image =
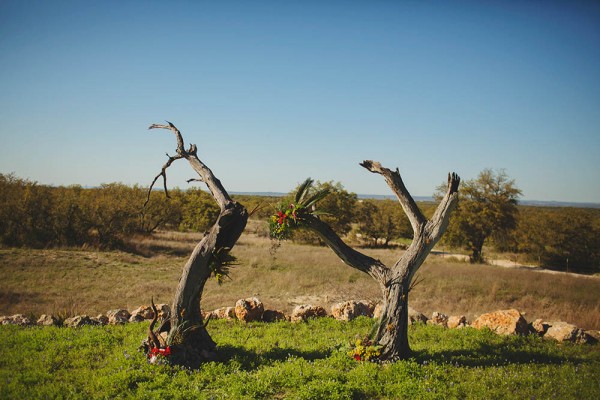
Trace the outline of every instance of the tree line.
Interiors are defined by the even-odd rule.
[[[171,190],[169,198],[159,191],[150,191],[150,200],[144,208],[148,193],[146,188],[115,183],[104,184],[95,188],[85,188],[76,185],[55,187],[43,185],[8,174],[0,174],[0,244],[7,246],[47,247],[52,246],[90,246],[100,248],[117,248],[123,244],[123,238],[135,234],[148,234],[158,229],[204,231],[213,224],[219,213],[219,208],[208,193],[199,189]],[[513,182],[501,171],[484,170],[476,179],[464,182],[461,186],[459,205],[441,242],[445,246],[466,249],[474,262],[482,261],[484,248],[492,251],[518,253],[524,260],[561,270],[594,272],[600,271],[600,209],[587,208],[519,206],[516,199],[520,193]],[[316,182],[314,190],[327,190],[331,194],[320,201],[319,208],[324,213],[320,217],[339,234],[365,246],[381,247],[395,245],[412,238],[412,227],[396,200],[359,199],[357,195],[346,191],[340,183],[328,182]],[[267,220],[277,203],[291,202],[291,195],[283,198],[246,195],[233,196],[250,210],[255,210],[251,218]],[[305,243],[318,244],[318,238],[306,230],[299,229],[294,234],[294,240]],[[431,217],[436,206],[434,202],[419,202],[418,206],[426,217]]]
[[[600,209],[589,208],[521,206],[517,202],[521,192],[503,170],[495,171],[486,168],[474,179],[461,182],[458,206],[450,219],[450,223],[440,243],[450,248],[466,250],[472,262],[484,262],[484,251],[515,253],[523,261],[558,270],[578,272],[600,272]],[[320,218],[327,222],[339,235],[346,235],[365,246],[382,247],[404,243],[413,238],[413,232],[407,217],[395,200],[358,199],[357,195],[344,190],[342,184],[316,183],[314,191],[328,189],[331,194],[319,203],[319,209],[326,214]],[[432,202],[418,202],[418,206],[425,217],[431,218],[438,203]],[[303,242],[315,242],[316,238],[300,229],[294,233],[294,239]],[[282,199],[282,203],[291,202],[291,196]]]
[[[150,199],[144,207],[148,196],[148,190],[139,186],[128,186],[121,183],[107,183],[95,188],[84,188],[78,185],[54,187],[43,185],[16,177],[12,174],[0,174],[0,244],[8,246],[24,246],[37,248],[51,246],[81,246],[86,245],[99,248],[117,248],[121,246],[125,237],[135,234],[148,234],[159,228],[181,230],[202,230],[211,225],[219,213],[219,209],[209,194],[198,189],[170,191],[170,198],[165,197],[162,192],[154,191],[150,192]]]

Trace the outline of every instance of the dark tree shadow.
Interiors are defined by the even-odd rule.
[[[331,351],[327,350],[319,351],[299,351],[298,349],[277,347],[265,352],[259,352],[251,351],[239,346],[224,345],[218,347],[219,357],[220,361],[226,362],[234,360],[238,361],[245,370],[252,370],[266,363],[269,364],[279,361],[284,361],[290,358],[301,358],[310,361],[327,358],[331,355]]]
[[[121,251],[146,258],[151,258],[158,255],[165,255],[179,257],[183,257],[188,256],[193,249],[193,246],[189,246],[192,248],[182,247],[174,247],[167,244],[150,243],[146,244],[146,243],[141,244],[133,241],[125,241],[117,248]]]
[[[528,349],[500,343],[489,344],[491,343],[479,342],[477,348],[473,349],[455,350],[446,350],[432,351],[427,349],[423,350],[412,351],[412,358],[419,363],[435,362],[438,363],[449,363],[457,366],[474,367],[504,366],[512,364],[518,364],[557,365],[565,363],[570,363],[579,364],[587,362],[584,358],[575,356],[550,354],[542,348],[538,349]]]

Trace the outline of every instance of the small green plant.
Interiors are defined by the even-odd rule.
[[[369,361],[373,362],[377,361],[381,354],[381,350],[382,346],[374,344],[372,340],[367,337],[363,337],[356,340],[348,353],[348,355],[357,361]]]
[[[189,332],[197,328],[198,327],[194,325],[190,325],[188,321],[184,321],[184,322],[176,326],[169,333],[166,340],[167,347],[181,345],[184,341],[185,335]]]
[[[209,266],[218,284],[221,285],[224,281],[225,277],[229,278],[229,271],[232,266],[237,265],[237,261],[236,257],[230,254],[230,248],[223,247],[218,249],[213,250]]]

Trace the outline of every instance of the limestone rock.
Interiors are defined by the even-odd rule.
[[[292,312],[290,319],[293,322],[307,321],[310,318],[323,317],[327,316],[327,312],[324,308],[320,306],[304,305],[296,306]]]
[[[366,316],[370,317],[373,315],[374,307],[373,305],[367,302],[363,301],[352,301],[352,300],[332,305],[331,312],[332,316],[338,320],[349,321],[359,316]]]
[[[467,323],[466,316],[462,315],[458,316],[452,316],[448,317],[447,323],[447,327],[451,329],[458,329],[467,326]]]
[[[381,303],[377,303],[374,309],[373,314],[373,318],[378,319],[380,318],[383,312],[383,303],[379,302]]]
[[[106,315],[102,314],[99,314],[98,316],[90,318],[94,321],[98,322],[98,324],[102,325],[106,325],[109,323],[109,319]]]
[[[63,321],[63,325],[66,327],[70,327],[72,328],[79,327],[87,325],[96,325],[100,324],[89,317],[90,316],[84,315],[79,315],[81,316],[77,316],[69,318],[68,318]]]
[[[60,322],[58,318],[52,315],[43,314],[40,317],[37,321],[37,325],[44,326],[59,326]]]
[[[235,309],[234,307],[224,307],[216,309],[208,314],[210,317],[216,319],[225,319],[230,320],[236,318]]]
[[[427,322],[427,324],[433,325],[437,325],[445,327],[449,326],[448,325],[448,316],[442,313],[438,312],[433,312],[432,317]]]
[[[32,325],[32,323],[30,319],[26,316],[22,314],[17,314],[10,316],[6,316],[0,317],[0,324],[3,325],[12,325],[27,326]]]
[[[536,333],[541,336],[545,335],[550,326],[550,324],[546,323],[541,319],[535,319],[531,324],[531,328],[532,332]]]
[[[592,343],[598,343],[596,342],[600,341],[600,331],[594,330],[586,330],[585,332],[589,337],[591,341],[589,342]]]
[[[130,320],[131,322],[132,318],[136,321],[142,320],[151,319],[154,317],[154,313],[151,307],[151,306],[144,305],[139,307],[132,311],[131,312]]]
[[[166,319],[170,317],[170,305],[166,304],[157,304],[156,306],[158,313],[158,320],[160,321]]]
[[[235,307],[235,314],[238,319],[245,322],[258,321],[262,320],[262,315],[264,311],[264,307],[261,301],[255,297],[253,298],[241,299],[236,302]]]
[[[128,320],[128,322],[137,323],[145,321],[145,318],[140,314],[131,314]]]
[[[409,322],[410,324],[421,323],[427,323],[428,319],[425,315],[409,306],[408,309],[408,314]]]
[[[264,322],[270,322],[285,321],[287,320],[286,316],[283,311],[277,310],[265,310],[262,318]]]
[[[560,321],[552,324],[548,329],[544,336],[546,338],[553,339],[559,342],[573,342],[582,344],[592,342],[591,338],[581,329],[580,329],[574,325]]]
[[[508,310],[501,310],[479,316],[471,325],[473,327],[477,329],[488,328],[498,334],[509,335],[520,335],[527,334],[529,331],[528,323],[517,309],[510,309]]]
[[[109,324],[113,325],[120,324],[124,324],[128,322],[131,315],[126,309],[114,309],[116,310],[111,310],[107,312],[107,316],[109,320]]]

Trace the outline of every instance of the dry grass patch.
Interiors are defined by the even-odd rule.
[[[132,308],[148,301],[151,293],[160,301],[169,301],[178,279],[178,269],[183,259],[170,257],[158,256],[150,259],[121,252],[99,252],[68,250],[48,250],[10,249],[0,251],[0,277],[3,283],[0,293],[0,314],[23,313],[32,313],[38,315],[43,313],[66,314],[85,313],[93,315],[118,307]]]
[[[565,320],[587,329],[600,329],[600,279],[586,276],[566,275],[554,275],[536,271],[505,268],[479,264],[457,263],[448,263],[434,256],[427,261],[419,272],[424,279],[414,290],[411,297],[413,307],[425,313],[438,311],[450,314],[464,313],[471,319],[480,314],[497,309],[515,308],[523,312],[529,321],[539,318],[547,320]]]
[[[77,250],[0,249],[0,315],[27,313],[38,315],[44,313],[86,313],[92,315],[118,307],[131,309],[148,302],[152,295],[159,302],[170,303],[187,256],[203,235],[195,233],[161,232],[150,238],[138,239],[136,247],[141,255],[119,252],[97,252]],[[565,320],[586,329],[600,329],[600,279],[565,275],[554,275],[531,271],[456,262],[431,254],[419,272],[422,282],[416,286],[410,296],[411,306],[427,315],[435,311],[451,314],[466,314],[471,321],[476,315],[494,310],[514,307],[525,313],[527,319]],[[210,279],[203,294],[203,308],[210,309],[233,305],[238,299],[256,295],[269,307],[289,312],[296,304],[310,303],[328,308],[336,302],[352,299],[380,300],[379,288],[370,277],[345,265],[327,248],[284,243],[273,256],[270,252],[273,243],[262,235],[259,224],[253,224],[232,251],[240,264],[231,269],[230,279],[220,286]],[[363,251],[387,264],[393,264],[401,254],[401,250],[379,249],[367,249]]]

